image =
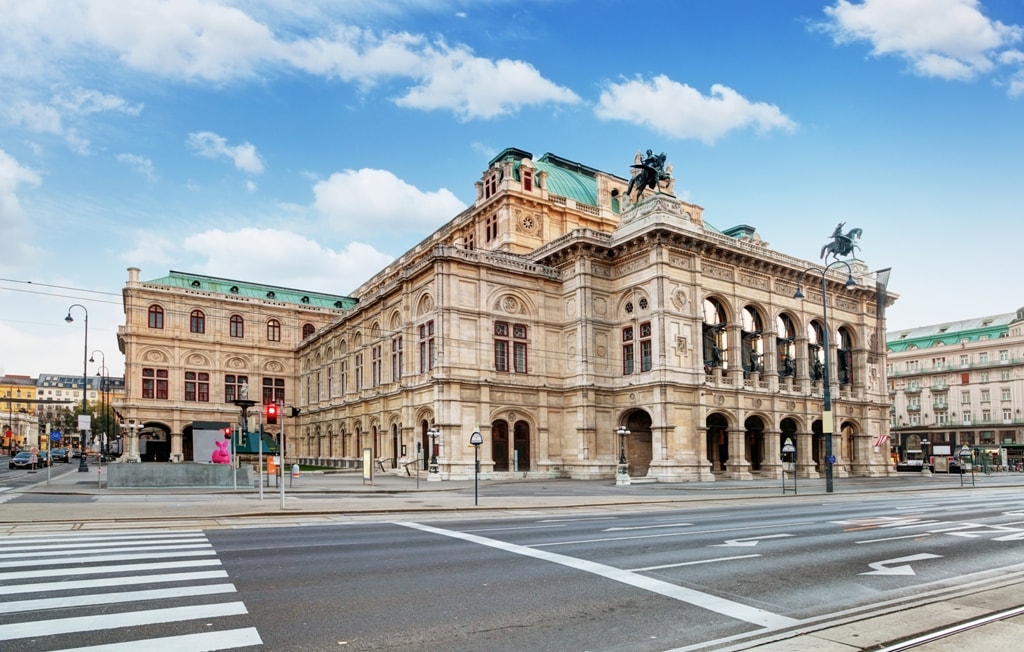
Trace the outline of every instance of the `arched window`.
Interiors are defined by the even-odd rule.
[[[154,329],[163,329],[164,325],[164,311],[162,307],[154,304],[149,307],[148,312],[148,327]]]
[[[795,377],[796,362],[795,337],[795,329],[794,322],[788,314],[780,314],[776,321],[776,346],[778,358],[777,369],[780,377]]]
[[[823,377],[823,369],[825,352],[823,348],[824,334],[821,322],[813,321],[807,325],[808,351],[808,367],[809,377],[813,380],[821,380]]]
[[[747,306],[742,310],[741,353],[741,363],[745,372],[764,372],[763,360],[764,346],[762,335],[763,329],[763,322],[760,315],[753,307]]]
[[[302,328],[302,338],[304,339],[312,335],[315,331],[315,327],[309,323],[305,323]]]
[[[853,340],[852,333],[846,326],[838,328],[837,351],[838,382],[841,384],[851,384],[853,381],[853,363],[852,356]]]
[[[200,310],[193,310],[190,315],[190,333],[205,333],[205,314]]]
[[[275,319],[270,319],[267,323],[267,341],[280,342],[281,340],[281,325],[279,321]]]
[[[725,327],[727,323],[724,310],[720,302],[712,298],[708,298],[703,301],[703,347],[704,365],[706,369],[718,367],[723,369],[726,365]]]
[[[230,337],[237,338],[244,338],[244,319],[239,315],[232,315],[229,320],[230,328]]]

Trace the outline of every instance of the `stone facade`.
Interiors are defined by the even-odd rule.
[[[287,406],[295,402],[295,351],[301,340],[324,328],[356,302],[349,298],[172,271],[165,277],[142,282],[138,268],[129,268],[123,295],[125,323],[118,331],[118,345],[125,358],[125,394],[115,405],[129,439],[124,461],[194,461],[191,437],[194,422],[238,424],[241,410],[232,402],[243,393],[258,405],[275,401]],[[279,427],[289,427],[285,419]]]
[[[887,340],[889,389],[892,399],[891,422],[892,432],[891,451],[895,461],[906,462],[909,453],[919,452],[927,458],[954,456],[961,447],[968,447],[986,468],[1024,468],[1024,313],[1024,307],[1014,312],[891,332]]]
[[[353,292],[357,304],[295,346],[296,402],[302,409],[289,449],[303,461],[342,465],[372,456],[378,469],[401,473],[425,469],[434,455],[442,478],[472,478],[475,460],[470,435],[481,431],[481,473],[486,477],[611,478],[624,452],[630,475],[667,482],[781,476],[780,448],[787,439],[795,445],[798,476],[817,477],[825,470],[823,422],[834,421],[835,475],[878,476],[891,472],[887,452],[874,445],[889,428],[889,398],[885,380],[884,321],[878,315],[875,279],[861,262],[823,268],[770,249],[750,226],[719,231],[704,222],[701,207],[675,198],[670,182],[634,204],[624,195],[628,180],[549,154],[538,159],[511,148],[491,161],[478,183],[475,203]],[[823,420],[823,366],[830,369],[834,420]],[[824,329],[822,305],[828,306],[828,329]],[[807,299],[793,298],[799,288]]]

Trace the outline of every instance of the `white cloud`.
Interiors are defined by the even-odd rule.
[[[143,108],[141,104],[133,105],[123,98],[113,94],[109,94],[93,89],[76,87],[69,89],[65,92],[54,95],[52,104],[71,114],[88,114],[111,111],[119,112],[135,116],[139,115]]]
[[[576,104],[582,100],[571,90],[544,78],[530,63],[518,60],[492,60],[475,56],[467,46],[450,47],[443,42],[404,32],[377,34],[373,31],[336,22],[326,4],[322,11],[308,11],[283,3],[232,6],[226,2],[137,0],[33,0],[31,10],[15,0],[0,0],[0,41],[9,43],[8,52],[0,52],[0,76],[25,76],[18,66],[19,60],[33,61],[33,68],[47,69],[46,78],[58,77],[56,62],[91,61],[107,66],[113,58],[131,69],[170,78],[222,83],[290,69],[353,83],[367,90],[382,80],[407,80],[407,87],[395,100],[399,106],[427,110],[449,110],[464,120],[510,115],[525,106]],[[85,111],[92,107],[123,111],[142,110],[115,96],[87,90],[59,98],[67,107]]]
[[[124,153],[116,155],[116,159],[121,162],[129,165],[136,169],[150,180],[155,180],[156,176],[153,164],[151,160],[147,158],[132,154]]]
[[[234,232],[211,230],[188,237],[183,244],[184,249],[200,256],[205,260],[189,270],[225,278],[237,279],[342,295],[351,292],[374,273],[390,263],[394,259],[366,244],[351,243],[343,250],[338,251],[326,248],[316,241],[291,232],[272,229],[245,228]]]
[[[24,101],[20,101],[4,107],[5,119],[13,124],[21,126],[27,130],[35,133],[62,134],[64,130],[60,113],[54,107],[43,104]]]
[[[256,150],[255,146],[247,142],[232,146],[228,145],[226,139],[212,132],[195,132],[188,135],[188,143],[199,155],[209,158],[215,158],[222,156],[230,158],[238,169],[254,174],[263,173],[263,163]]]
[[[379,231],[386,230],[418,233],[431,232],[463,210],[465,206],[452,192],[443,188],[434,192],[424,192],[400,179],[387,170],[360,169],[334,173],[329,178],[314,185],[315,207],[331,227],[344,233],[356,233],[369,228]]]
[[[505,59],[494,61],[474,56],[467,48],[455,48],[427,54],[422,63],[423,72],[419,83],[395,101],[400,106],[430,110],[449,109],[464,120],[479,118],[487,119],[516,112],[521,107],[548,104],[578,104],[581,100],[575,93],[546,79],[530,64],[522,61]]]
[[[13,269],[31,259],[37,250],[30,244],[28,235],[29,227],[28,221],[20,202],[18,194],[19,188],[25,185],[37,186],[41,184],[40,176],[33,170],[20,164],[17,160],[0,149],[0,229],[4,234],[4,255],[0,257],[0,269]]]
[[[872,45],[872,54],[877,56],[894,55],[907,61],[915,73],[922,76],[956,80],[968,80],[994,69],[993,56],[998,57],[998,51],[1021,39],[1024,32],[1018,25],[1007,25],[988,18],[981,12],[979,0],[865,0],[857,5],[847,0],[837,0],[836,5],[824,8],[831,21],[820,26],[840,45],[864,40]]]
[[[712,86],[710,95],[705,96],[690,86],[674,81],[663,75],[659,75],[648,81],[638,78],[620,83],[608,84],[602,91],[594,113],[603,120],[620,120],[645,126],[661,134],[680,139],[694,139],[711,144],[732,130],[754,127],[762,133],[774,130],[793,131],[797,125],[775,105],[749,101],[731,88],[718,84]]]

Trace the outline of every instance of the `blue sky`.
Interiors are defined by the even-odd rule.
[[[83,348],[81,310],[71,326],[63,321],[70,303],[83,303],[89,310],[89,348],[101,350],[112,374],[123,372],[115,334],[123,319],[119,294],[131,265],[152,279],[173,269],[344,295],[472,202],[476,183],[490,158],[506,147],[553,153],[626,177],[637,150],[665,151],[674,168],[677,195],[704,208],[705,219],[719,228],[751,224],[773,248],[814,262],[838,222],[864,229],[859,255],[871,269],[893,267],[890,288],[902,296],[889,313],[889,330],[1014,311],[1024,303],[1013,276],[1024,235],[1024,4],[1019,0],[659,0],[643,3],[603,0],[248,0],[244,2],[184,0],[0,0],[0,221],[5,249],[0,259],[0,373],[81,373]]]

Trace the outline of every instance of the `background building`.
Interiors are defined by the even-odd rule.
[[[295,350],[301,340],[312,336],[356,302],[350,298],[173,271],[166,276],[141,282],[139,268],[129,268],[123,295],[125,323],[118,331],[119,348],[125,357],[125,396],[114,404],[132,443],[127,448],[125,461],[193,461],[192,432],[197,424],[238,424],[241,411],[231,402],[245,396],[259,403],[292,403],[295,389]]]
[[[626,195],[628,180],[552,154],[539,157],[510,148],[491,161],[477,184],[477,202],[354,291],[357,302],[328,326],[297,343],[297,400],[303,411],[290,449],[305,461],[338,465],[357,464],[366,449],[384,467],[400,472],[436,457],[442,477],[471,477],[474,461],[470,433],[482,432],[481,471],[491,477],[611,477],[624,451],[631,475],[669,481],[780,476],[780,448],[787,439],[796,445],[798,475],[813,478],[825,472],[822,365],[830,355],[837,475],[881,476],[892,471],[888,460],[889,400],[885,380],[884,320],[873,274],[859,261],[829,271],[769,248],[752,227],[743,225],[721,232],[703,221],[702,207],[675,199],[670,176],[635,204]],[[821,307],[828,304],[827,329]],[[800,287],[808,298],[793,298]]]
[[[962,445],[972,448],[985,468],[1024,467],[1024,308],[1016,312],[898,331],[889,334],[887,372],[892,403],[890,415],[892,432],[892,456],[901,463],[917,459],[932,460],[940,471]]]

